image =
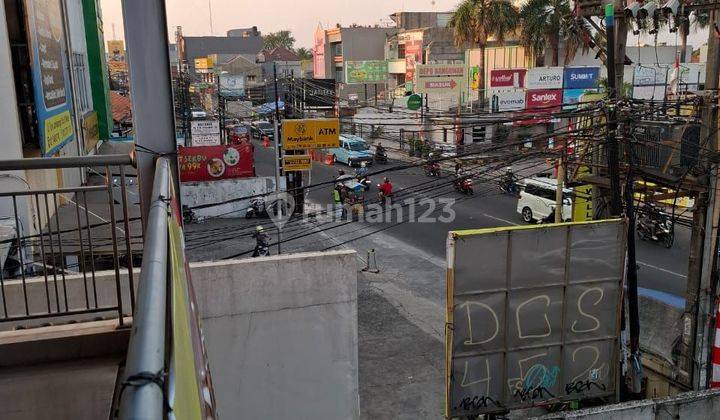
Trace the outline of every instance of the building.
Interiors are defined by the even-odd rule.
[[[464,59],[464,51],[455,45],[453,33],[447,25],[452,13],[446,12],[397,12],[390,16],[397,26],[398,30],[397,35],[388,37],[385,48],[385,57],[388,61],[388,69],[390,80],[389,84],[392,89],[400,87],[397,91],[398,95],[404,95],[405,91],[412,91],[412,85],[414,77],[415,63],[432,63],[451,64],[462,63]]]
[[[187,65],[187,70],[192,76],[196,75],[195,62],[195,58],[204,58],[216,54],[220,64],[224,63],[238,55],[242,55],[249,60],[255,60],[257,54],[262,51],[263,45],[263,40],[261,34],[255,26],[251,28],[233,29],[228,31],[226,37],[208,36],[183,36],[180,28],[178,28],[178,60],[182,63]]]
[[[93,109],[96,113],[98,134],[100,139],[109,139],[112,126],[112,118],[110,109],[108,68],[106,60],[105,40],[103,29],[103,20],[99,0],[82,0],[82,8],[85,25],[85,34],[87,50],[87,62],[90,79],[90,86],[92,93]],[[89,138],[85,135],[85,147],[87,151],[93,147],[92,142],[97,139]]]
[[[344,99],[362,92],[367,88],[381,90],[385,90],[385,83],[358,85],[346,85],[345,64],[350,61],[385,60],[385,45],[388,38],[397,34],[397,28],[389,27],[368,27],[358,26],[342,27],[338,24],[335,28],[325,30],[320,26],[316,29],[313,49],[314,71],[313,77],[319,79],[327,78],[336,80],[340,85],[339,96]]]

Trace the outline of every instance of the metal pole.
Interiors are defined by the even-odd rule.
[[[175,129],[168,49],[166,9],[164,0],[123,0],[122,5],[129,67],[133,122],[136,144],[158,154],[173,156],[169,160],[175,191],[180,193],[177,160],[174,156],[176,151]],[[147,230],[147,218],[153,198],[152,193],[156,156],[152,153],[138,153],[138,175],[143,223]]]
[[[275,190],[276,194],[279,194],[280,188],[279,182],[282,168],[282,157],[279,122],[280,121],[279,100],[276,63],[273,61],[273,77],[274,89],[275,107],[274,130],[274,143],[276,152],[275,167]],[[278,250],[278,254],[281,254],[282,232],[282,225],[278,223],[278,241],[277,246]],[[281,217],[284,209],[280,207]]]
[[[563,199],[564,179],[565,173],[564,160],[564,156],[561,156],[557,161],[557,182],[555,202],[555,216],[554,223],[561,223],[563,220]]]
[[[614,16],[615,12],[613,4],[609,4],[605,6],[605,14],[607,33],[607,60],[606,64],[608,75],[608,96],[610,103],[610,107],[608,116],[607,141],[606,148],[607,162],[610,180],[611,206],[610,212],[612,216],[620,216],[622,212],[621,196],[620,191],[620,180],[618,156],[618,148],[616,135],[617,129],[616,103],[617,95],[615,57],[615,27]]]

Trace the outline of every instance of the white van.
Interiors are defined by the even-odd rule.
[[[539,221],[549,216],[555,207],[557,184],[557,180],[552,178],[527,178],[521,185],[521,190],[518,201],[517,211],[522,217],[523,221],[530,223],[534,221]],[[572,221],[572,200],[571,198],[572,190],[568,189],[563,189],[563,204],[562,217],[563,221]]]

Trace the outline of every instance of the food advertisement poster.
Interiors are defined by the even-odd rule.
[[[178,158],[180,169],[180,182],[195,182],[248,177],[254,176],[254,167],[252,145],[231,145],[188,147],[178,147]]]
[[[72,140],[74,136],[72,118],[70,112],[70,89],[69,76],[66,70],[65,38],[60,0],[26,0],[26,6],[28,13],[28,22],[30,29],[31,63],[34,95],[39,131],[40,148],[43,156],[50,156],[54,154],[63,146]]]

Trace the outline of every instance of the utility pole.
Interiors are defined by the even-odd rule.
[[[562,145],[561,157],[557,160],[557,175],[556,177],[557,181],[555,203],[555,223],[562,223],[563,219],[563,209],[564,205],[563,200],[563,196],[565,173],[565,167],[564,162],[565,152],[564,145]]]
[[[623,12],[624,6],[622,0],[614,0],[612,4],[605,5],[605,16],[607,32],[607,54],[606,65],[608,72],[608,96],[609,102],[606,151],[610,185],[610,215],[614,217],[621,217],[622,211],[618,148],[618,128],[617,107],[618,99],[623,95],[623,80],[625,49],[627,34],[627,24]],[[633,179],[630,169],[627,175],[627,181],[625,191],[626,216],[633,225],[628,227],[628,236],[627,240],[628,254],[626,269],[628,310],[630,341],[629,359],[626,363],[629,391],[633,394],[640,394],[641,388],[642,373],[639,346],[639,315],[637,281],[637,267],[635,257],[633,197],[632,188]],[[626,148],[630,159],[632,159],[632,153],[629,140]],[[619,18],[617,27],[615,20],[616,13]],[[624,304],[621,316],[624,317]],[[628,167],[633,166],[630,160]]]
[[[716,162],[710,166],[708,195],[702,194],[697,198],[691,240],[686,303],[686,312],[683,324],[690,321],[691,333],[689,344],[690,379],[693,390],[706,388],[712,375],[712,364],[709,357],[715,333],[715,322],[707,322],[715,313],[714,307],[715,293],[717,288],[718,224],[720,217],[720,184],[718,180],[720,168]],[[710,23],[709,28],[705,91],[712,93],[706,96],[702,113],[702,122],[700,136],[700,144],[707,140],[707,149],[716,153],[720,151],[720,140],[718,136],[718,105],[716,97],[718,84],[718,72],[720,68],[720,46],[714,28],[718,21],[718,9],[710,10]]]
[[[282,162],[282,157],[279,122],[280,122],[279,100],[277,72],[276,63],[273,61],[273,73],[274,93],[275,107],[274,130],[274,144],[276,153],[275,166],[275,188],[276,198],[279,198],[280,187],[279,183],[281,174]],[[278,241],[277,246],[279,255],[281,254],[282,232],[282,223],[277,224],[278,232]],[[279,209],[282,217],[285,209],[280,205]]]

